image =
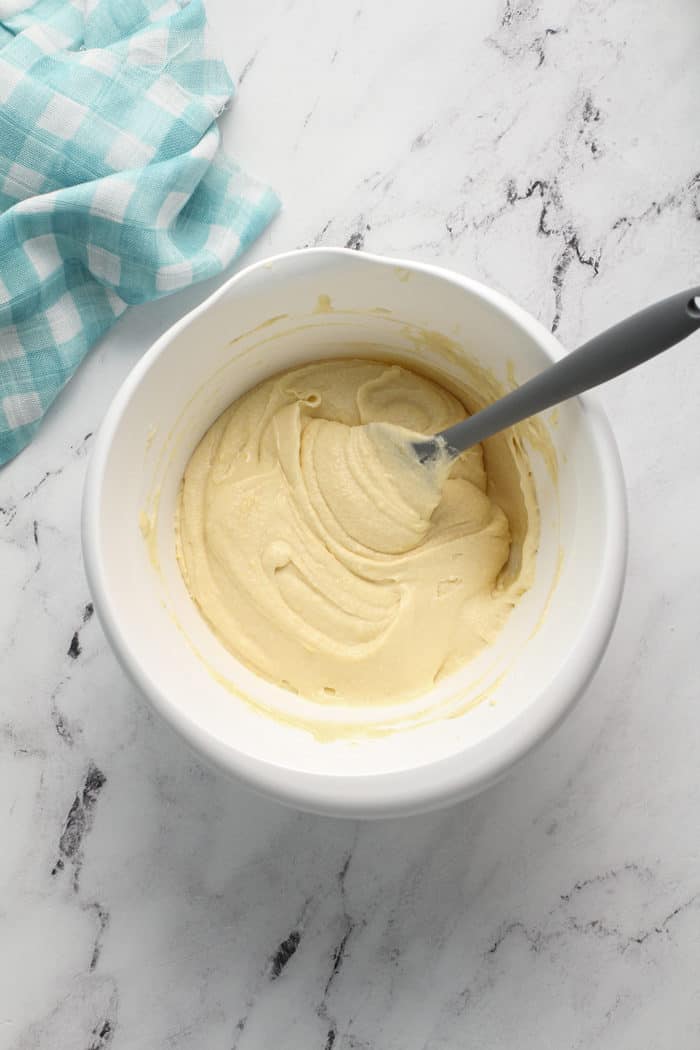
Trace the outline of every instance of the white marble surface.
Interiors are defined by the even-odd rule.
[[[271,1050],[418,1050],[422,1048],[692,1050],[700,1045],[700,704],[700,494],[700,335],[605,391],[630,486],[631,540],[628,582],[619,622],[603,665],[572,718],[502,784],[475,800],[436,815],[370,825],[319,819],[284,810],[201,768],[182,743],[155,721],[117,667],[90,609],[79,544],[79,505],[90,438],[120,381],[153,338],[206,292],[201,288],[129,314],[95,352],[54,408],[35,443],[0,475],[0,813],[0,1047],[21,1050]],[[230,151],[278,187],[287,208],[253,256],[307,244],[344,244],[444,263],[501,288],[554,328],[569,346],[629,311],[700,278],[700,149],[698,142],[700,15],[696,0],[641,4],[634,0],[407,0],[349,5],[311,0],[210,0],[210,17],[243,84],[225,128]]]

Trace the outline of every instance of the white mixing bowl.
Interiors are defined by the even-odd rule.
[[[175,558],[173,524],[179,483],[188,458],[205,430],[228,404],[269,375],[314,358],[368,354],[368,343],[381,345],[383,355],[433,366],[448,375],[461,376],[466,354],[488,368],[505,387],[514,378],[521,383],[564,353],[556,339],[529,315],[501,295],[459,275],[434,267],[339,249],[312,249],[285,254],[243,270],[157,341],[128,377],[105,417],[93,451],[85,489],[83,535],[86,570],[99,619],[122,665],[157,711],[203,756],[260,791],[300,808],[329,814],[370,817],[430,810],[473,794],[490,784],[551,731],[572,706],[594,672],[610,636],[621,597],[626,551],[626,503],[620,462],[610,428],[595,399],[587,396],[568,403],[544,419],[557,457],[557,482],[536,449],[531,454],[542,520],[535,583],[518,604],[496,644],[416,703],[372,712],[372,726],[337,735],[335,721],[352,721],[354,714],[327,709],[325,732],[316,735],[294,721],[319,707],[261,679],[238,662],[215,637],[187,594]],[[154,525],[147,543],[138,523],[150,518]],[[409,719],[429,705],[440,717]],[[283,717],[271,718],[261,708],[276,710]]]

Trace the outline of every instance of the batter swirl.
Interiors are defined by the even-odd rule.
[[[527,484],[527,462],[515,443],[501,448],[512,461],[499,473],[509,481],[511,492],[491,483],[482,447],[473,449],[441,473],[422,468],[408,450],[415,432],[432,434],[466,417],[463,400],[436,382],[401,366],[359,359],[318,362],[269,379],[231,405],[209,429],[194,452],[184,474],[177,523],[177,557],[190,594],[221,641],[242,662],[266,678],[311,699],[363,703],[397,701],[426,691],[493,641],[531,577],[530,555],[523,557],[523,534],[537,526],[521,488]],[[511,552],[513,510],[517,508],[518,552]]]

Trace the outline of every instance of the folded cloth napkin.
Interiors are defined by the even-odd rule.
[[[234,91],[229,75],[211,47],[201,0],[42,0],[10,16],[0,0],[0,465],[21,450],[32,437],[47,409],[89,349],[129,305],[153,299],[220,272],[262,231],[280,206],[276,195],[222,156],[216,119]]]

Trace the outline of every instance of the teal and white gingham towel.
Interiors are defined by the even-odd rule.
[[[153,299],[220,272],[262,231],[280,206],[275,193],[246,175],[221,154],[217,118],[234,90],[224,64],[211,53],[202,0],[40,0],[25,11],[3,18],[0,0],[0,465],[21,450],[32,437],[44,413],[92,345],[129,305]]]

